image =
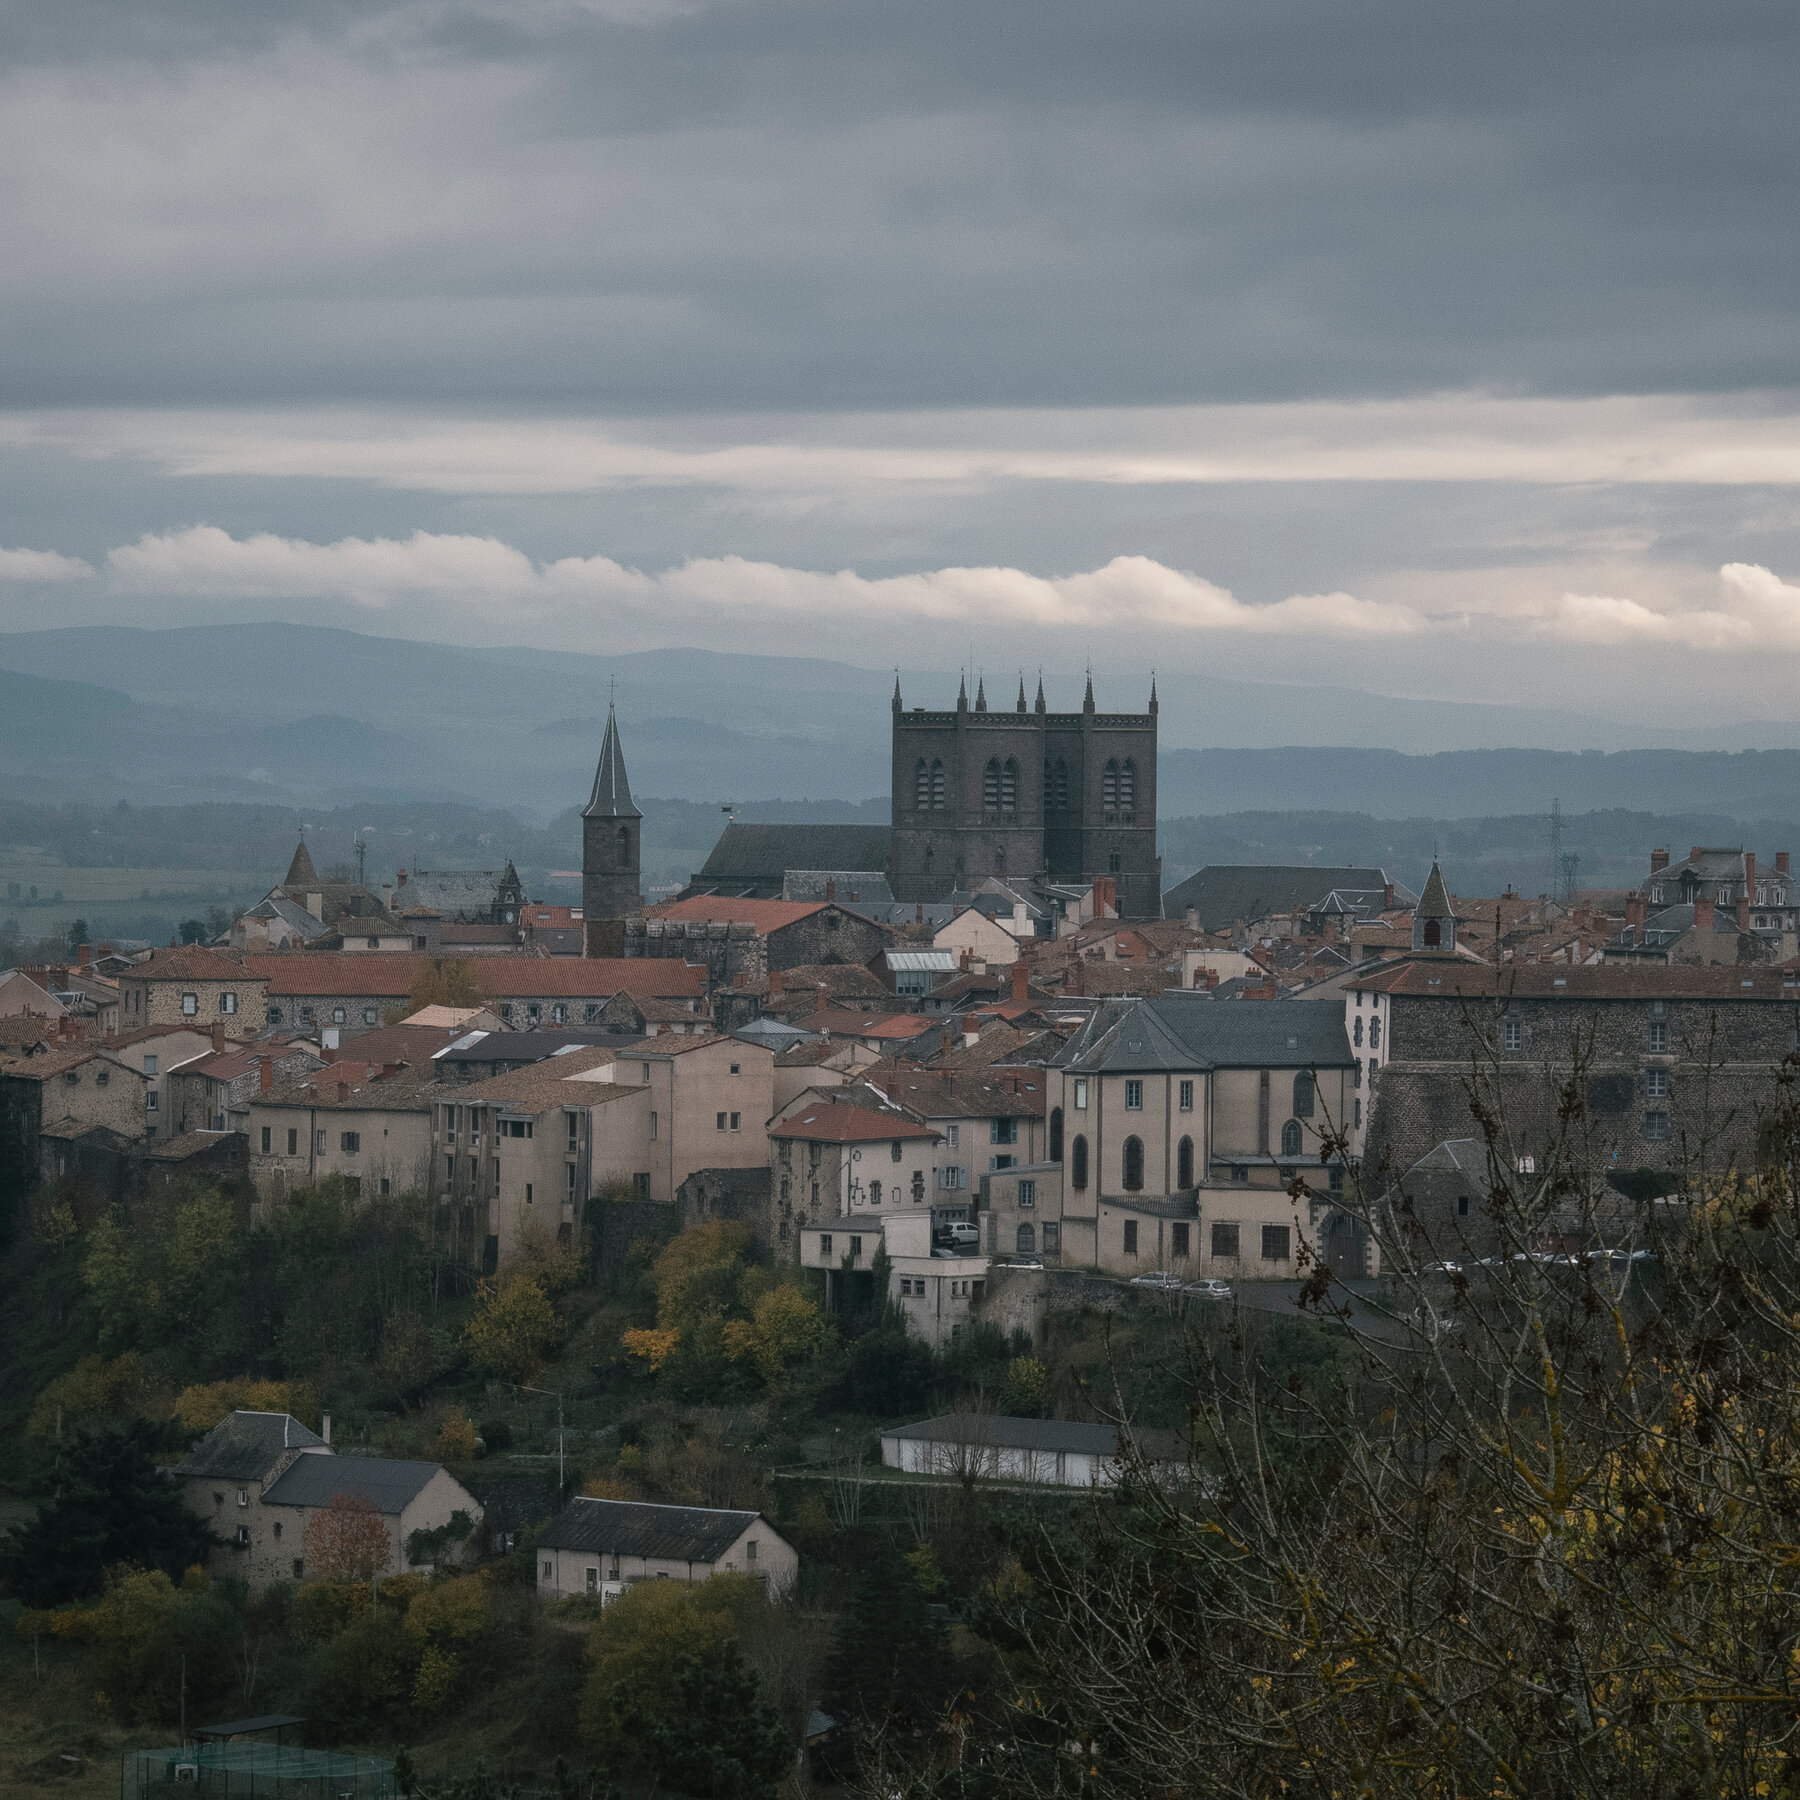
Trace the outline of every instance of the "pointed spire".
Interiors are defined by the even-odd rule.
[[[285,889],[303,889],[318,886],[318,875],[302,835],[283,883]]]
[[[1447,919],[1453,916],[1452,908],[1437,860],[1434,858],[1431,871],[1417,907],[1417,915],[1421,918]]]
[[[959,677],[959,693],[957,703],[957,710],[964,713],[968,710],[968,699],[966,687],[966,672]]]
[[[985,693],[984,680],[978,676],[978,688],[975,706],[976,712],[986,712],[988,708]]]
[[[1040,672],[1034,709],[1037,714],[1042,715],[1047,712],[1047,708],[1041,672]]]
[[[609,700],[608,719],[591,798],[583,813],[584,818],[610,817],[641,818],[641,814],[632,801],[620,743],[613,703]]]
[[[1159,712],[1156,678],[1153,670],[1152,681],[1152,686],[1148,710],[1150,714],[1155,715]]]
[[[902,713],[903,705],[898,671],[896,669],[896,677],[892,702],[892,711],[896,714]]]
[[[1027,712],[1027,703],[1023,680],[1023,675],[1020,671],[1018,695],[1015,710],[1022,715]]]
[[[1090,668],[1087,674],[1083,705],[1083,712],[1088,713],[1095,712],[1095,702]]]

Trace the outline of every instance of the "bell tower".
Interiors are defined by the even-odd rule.
[[[640,880],[640,839],[642,815],[632,802],[613,706],[609,701],[608,719],[590,801],[583,811],[583,871],[584,953],[590,957],[623,955],[624,919],[641,911]]]

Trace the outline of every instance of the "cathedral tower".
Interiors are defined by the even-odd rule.
[[[591,957],[623,954],[623,920],[643,909],[640,894],[640,839],[642,815],[632,802],[613,707],[609,702],[608,720],[590,801],[583,811],[583,897],[585,954]]]

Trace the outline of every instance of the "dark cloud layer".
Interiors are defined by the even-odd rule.
[[[1554,393],[1725,389],[1800,383],[1800,242],[1786,224],[1800,146],[1794,91],[1800,40],[1791,5],[1269,3],[1249,6],[943,0],[932,4],[535,5],[272,6],[65,5],[10,9],[0,39],[16,188],[0,204],[9,250],[0,379],[12,404],[188,403],[327,398],[654,410],[1132,403],[1388,393],[1471,386]]]

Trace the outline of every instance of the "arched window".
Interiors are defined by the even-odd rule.
[[[882,1183],[878,1180],[871,1180],[869,1184],[869,1203],[872,1207],[882,1205]]]
[[[915,777],[915,808],[921,811],[929,809],[931,797],[930,772],[926,760],[922,757],[916,762]]]
[[[1104,811],[1111,812],[1117,809],[1119,781],[1119,766],[1117,760],[1110,760],[1104,765],[1102,784],[1102,803]]]
[[[1363,1033],[1364,1029],[1362,1016],[1358,1015],[1353,1022],[1353,1047],[1361,1047],[1363,1043]]]
[[[1379,1017],[1372,1017],[1370,1021],[1369,1036],[1368,1041],[1371,1049],[1379,1048],[1381,1041],[1381,1023]]]
[[[1298,1120],[1291,1118],[1283,1124],[1281,1135],[1281,1152],[1283,1156],[1290,1157],[1300,1155],[1302,1147],[1302,1129]]]
[[[1439,919],[1431,918],[1424,921],[1423,934],[1424,947],[1433,948],[1441,947],[1441,929]]]
[[[630,832],[627,826],[621,825],[617,832],[617,851],[620,864],[622,869],[630,862]]]
[[[1071,1187],[1077,1191],[1085,1190],[1088,1184],[1088,1142],[1086,1136],[1078,1133],[1073,1140],[1071,1166]]]
[[[1119,779],[1119,808],[1127,812],[1135,808],[1135,762],[1128,758],[1122,766]]]
[[[1177,1153],[1177,1187],[1184,1189],[1194,1186],[1194,1147],[1192,1138],[1184,1136],[1180,1141]]]
[[[1049,1117],[1049,1141],[1048,1160],[1054,1163],[1060,1163],[1063,1159],[1064,1121],[1063,1109],[1059,1106],[1051,1109]]]
[[[946,802],[946,780],[944,766],[941,760],[934,759],[931,770],[931,806],[933,810],[943,810]]]
[[[1123,1186],[1129,1192],[1141,1191],[1144,1183],[1144,1148],[1141,1140],[1134,1135],[1126,1139],[1123,1147],[1122,1170]]]
[[[1000,808],[1001,778],[1000,766],[997,759],[989,759],[984,771],[983,793],[985,809],[995,811]]]
[[[1022,1223],[1017,1227],[1016,1248],[1018,1254],[1025,1255],[1036,1254],[1036,1236],[1034,1226],[1028,1223]]]
[[[1295,1075],[1293,1083],[1293,1114],[1299,1120],[1313,1117],[1315,1102],[1315,1082],[1310,1071],[1301,1071]]]
[[[1015,759],[1008,758],[1000,770],[1000,809],[1008,812],[1017,811],[1018,780],[1018,765]]]

